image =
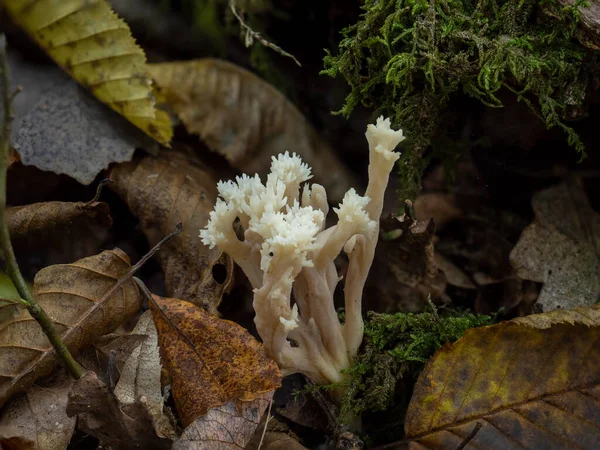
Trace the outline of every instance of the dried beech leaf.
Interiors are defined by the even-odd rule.
[[[68,417],[66,413],[66,407],[72,380],[64,376],[48,387],[33,386],[26,393],[7,404],[0,416],[0,448],[5,448],[4,445],[14,439],[19,439],[31,444],[31,449],[42,450],[63,450],[67,448],[75,428],[76,419]]]
[[[111,173],[111,187],[126,201],[134,215],[139,218],[141,227],[152,246],[173,231],[178,223],[183,223],[183,232],[163,247],[157,256],[165,275],[166,290],[168,295],[190,301],[215,314],[223,292],[229,289],[233,272],[233,263],[231,258],[217,250],[204,246],[198,236],[199,230],[205,226],[217,196],[215,179],[210,169],[197,160],[174,151],[163,151],[158,157],[146,156],[133,162],[116,166]]]
[[[541,449],[598,449],[600,443],[600,305],[572,311],[556,311],[500,323],[492,326],[468,330],[460,340],[439,350],[428,363],[418,380],[408,409],[405,427],[407,436],[411,441],[410,449],[474,449],[503,450],[530,448]]]
[[[256,396],[255,400],[247,401],[230,401],[220,406],[211,409],[203,416],[198,418],[192,423],[186,427],[179,440],[174,443],[173,450],[195,450],[199,449],[222,450],[243,450],[254,434],[273,396],[273,391]]]
[[[375,292],[373,296],[381,303],[377,305],[369,304],[368,308],[374,310],[405,311],[420,312],[429,298],[438,299],[444,294],[446,286],[446,279],[444,273],[438,269],[435,259],[433,240],[435,232],[434,220],[418,221],[406,216],[402,218],[390,217],[381,221],[381,229],[387,239],[381,241],[377,248],[373,269],[368,280],[368,287]]]
[[[136,335],[146,335],[147,337],[130,355],[124,364],[119,381],[115,387],[114,394],[121,404],[134,404],[144,397],[143,405],[146,407],[151,418],[157,435],[161,437],[176,438],[176,432],[163,411],[164,399],[161,387],[161,366],[157,332],[152,317],[151,311],[146,311],[140,318],[132,333]]]
[[[189,133],[197,134],[213,150],[225,156],[236,169],[248,174],[259,173],[262,177],[268,174],[272,156],[287,151],[299,153],[313,170],[316,182],[324,185],[331,200],[339,202],[349,188],[358,185],[353,175],[338,158],[332,148],[321,139],[299,110],[272,86],[250,72],[226,61],[208,58],[192,61],[149,64],[150,72],[159,87],[165,94],[168,103],[181,119]]]
[[[95,341],[99,337],[116,329],[122,322],[135,314],[140,309],[141,299],[137,286],[130,278],[111,293],[119,280],[130,271],[130,262],[126,254],[117,248],[91,257],[85,258],[71,264],[50,266],[40,271],[34,279],[34,296],[40,305],[52,319],[70,351],[74,353]],[[39,325],[26,310],[21,310],[17,315],[0,324],[0,405],[14,394],[25,390],[38,378],[49,374],[56,362],[55,354],[51,345]]]
[[[574,180],[536,193],[532,199],[535,221],[524,230],[519,241],[510,254],[510,260],[518,276],[524,279],[545,283],[536,302],[542,305],[544,311],[549,311],[557,308],[568,309],[595,304],[600,298],[600,215],[592,208],[579,180]]]
[[[106,0],[6,0],[2,3],[14,19],[46,52],[60,66],[79,83],[89,89],[93,95],[160,143],[167,145],[171,141],[172,131],[170,119],[166,113],[155,108],[155,100],[152,90],[152,80],[148,77],[145,53],[135,42],[126,23],[115,14]]]
[[[100,103],[56,66],[31,63],[9,52],[9,69],[14,90],[17,85],[22,87],[22,92],[14,98],[13,107],[15,117],[12,128],[11,143],[19,154],[23,164],[32,165],[42,170],[70,176],[83,184],[90,184],[101,171],[113,162],[129,161],[132,157],[136,147],[151,149],[158,146],[152,139],[106,106]]]
[[[281,374],[275,362],[267,356],[264,347],[243,328],[236,323],[219,319],[190,303],[176,299],[165,298],[153,295],[154,302],[150,302],[151,308],[158,333],[160,348],[164,363],[170,374],[173,395],[179,416],[183,425],[187,426],[199,417],[204,416],[208,410],[225,404],[230,401],[252,401],[260,395],[271,392],[280,386]]]
[[[96,253],[108,236],[108,231],[112,224],[108,204],[101,202],[84,203],[56,202],[46,202],[17,207],[11,207],[6,210],[8,226],[12,243],[22,268],[32,266],[38,269],[50,265],[71,262]]]
[[[95,437],[104,445],[116,450],[127,450],[134,448],[157,450],[166,450],[171,448],[172,441],[161,437],[157,436],[153,429],[152,420],[142,398],[140,402],[125,405],[121,404],[94,372],[86,372],[82,378],[74,382],[69,397],[66,413],[71,417],[77,416],[78,428],[85,433]]]

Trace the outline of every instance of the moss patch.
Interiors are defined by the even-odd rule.
[[[586,51],[572,39],[579,17],[578,7],[587,5],[584,0],[575,0],[572,6],[562,7],[554,0],[366,0],[360,20],[355,24],[343,30],[338,54],[325,56],[325,74],[345,77],[351,90],[340,113],[348,116],[357,105],[362,104],[392,117],[395,124],[406,130],[410,149],[404,153],[398,165],[403,183],[403,198],[414,198],[420,186],[420,176],[428,160],[422,158],[425,151],[437,139],[443,110],[456,93],[465,93],[491,107],[503,106],[496,93],[502,89],[510,90],[550,127],[559,127],[565,132],[568,142],[584,157],[584,149],[579,137],[563,120],[566,106],[582,104],[588,83],[586,71],[581,68]]]

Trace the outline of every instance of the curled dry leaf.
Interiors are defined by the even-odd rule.
[[[440,299],[444,294],[446,286],[446,279],[443,272],[438,269],[434,256],[434,247],[433,240],[435,232],[435,225],[433,220],[417,221],[407,215],[402,218],[390,217],[381,221],[381,228],[384,236],[377,248],[374,267],[368,280],[368,287],[378,294],[374,295],[382,304],[378,305],[368,304],[369,309],[377,310],[402,311],[416,312],[421,311],[430,295],[433,300]]]
[[[411,441],[410,449],[474,449],[504,450],[530,448],[556,449],[573,448],[590,450],[599,448],[600,442],[600,342],[600,305],[570,311],[563,310],[521,318],[491,326],[468,330],[462,338],[453,344],[445,346],[435,354],[419,377],[408,409],[405,427],[407,436]]]
[[[267,356],[264,347],[243,328],[236,323],[219,319],[188,302],[153,295],[150,304],[158,334],[161,353],[164,363],[170,374],[173,395],[179,416],[183,425],[187,426],[199,417],[203,416],[211,409],[232,401],[250,402],[260,395],[268,393],[280,386],[281,374],[275,362]]]
[[[140,129],[161,143],[168,145],[172,135],[171,121],[166,113],[156,109],[151,80],[147,72],[145,52],[136,44],[126,23],[112,11],[108,2],[104,0],[87,1],[75,0],[62,0],[59,5],[43,0],[24,1],[20,0],[4,0],[4,6],[14,19],[44,50],[52,59],[99,100],[123,116]]]
[[[178,223],[183,223],[183,232],[164,246],[157,256],[165,274],[165,282],[168,295],[190,301],[215,314],[223,292],[230,288],[233,266],[231,258],[217,250],[204,246],[198,236],[199,230],[205,226],[217,196],[216,187],[217,181],[208,167],[195,159],[174,151],[164,151],[158,157],[146,156],[133,162],[116,166],[111,173],[111,187],[126,201],[134,215],[139,218],[141,227],[152,246],[172,231]]]
[[[333,150],[316,132],[298,109],[273,87],[247,70],[225,61],[209,58],[191,61],[150,64],[150,72],[159,87],[165,94],[168,103],[181,119],[189,133],[197,134],[213,150],[225,156],[235,168],[245,173],[266,176],[269,171],[272,156],[287,151],[298,153],[313,170],[316,182],[324,185],[330,198],[335,202],[340,201],[349,188],[358,185],[353,175],[338,158]]]
[[[61,202],[46,202],[17,207],[11,207],[6,210],[8,226],[12,243],[22,267],[37,269],[50,265],[71,262],[96,253],[98,249],[108,236],[108,230],[112,224],[108,204],[101,202],[79,203]]]
[[[57,67],[26,62],[17,56],[9,53],[9,68],[14,89],[17,84],[23,87],[22,92],[15,97],[13,105],[15,117],[12,128],[11,142],[24,165],[32,165],[42,170],[68,175],[83,184],[89,184],[94,180],[97,174],[113,162],[129,161],[132,157],[136,147],[150,148],[158,146],[153,140],[116,113],[100,103],[91,95],[80,87]]]
[[[131,279],[118,283],[130,270],[129,257],[118,248],[65,265],[54,265],[41,270],[34,279],[34,295],[40,306],[44,308],[55,324],[69,350],[73,353],[92,343],[95,339],[116,329],[122,322],[135,314],[140,308],[141,298],[137,287]],[[50,373],[56,362],[53,348],[37,322],[23,309],[0,325],[0,405],[14,394],[25,390],[38,378]]]
[[[23,395],[10,402],[2,411],[0,418],[0,448],[30,448],[36,450],[63,450],[67,448],[75,428],[76,419],[67,416],[66,411],[67,402],[72,380],[62,377],[50,387],[33,386]],[[11,447],[11,443],[18,443],[18,446]]]
[[[151,311],[146,311],[140,318],[132,333],[134,335],[146,335],[147,337],[142,343],[133,350],[125,362],[119,381],[114,390],[114,394],[121,404],[128,405],[140,402],[146,408],[151,419],[156,433],[159,437],[176,438],[176,433],[168,418],[163,412],[164,399],[161,386],[161,366],[157,332],[152,317]],[[143,403],[139,400],[143,398]]]
[[[70,393],[66,412],[71,417],[77,416],[79,429],[85,433],[95,437],[103,444],[117,450],[127,450],[134,448],[153,450],[166,450],[171,448],[172,440],[157,436],[153,429],[152,420],[144,403],[144,398],[142,401],[123,405],[97,376],[94,372],[86,372],[82,378],[74,382]]]
[[[600,216],[590,205],[580,180],[570,181],[536,193],[532,199],[535,221],[524,230],[517,244],[510,254],[510,260],[518,276],[524,279],[544,283],[537,302],[546,312],[558,308],[571,309],[596,303],[600,298]]]
[[[243,450],[254,434],[273,396],[273,390],[256,396],[254,400],[248,401],[234,400],[217,407],[212,408],[203,416],[198,418],[192,423],[186,427],[179,440],[174,443],[173,450],[198,450],[202,449],[219,450]]]

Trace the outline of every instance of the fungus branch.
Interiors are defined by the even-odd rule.
[[[325,229],[325,218],[329,211],[325,189],[317,184],[305,184],[301,193],[301,185],[311,178],[311,170],[297,155],[286,153],[273,158],[270,172],[264,185],[258,175],[237,177],[235,181],[220,182],[217,187],[220,195],[206,228],[199,233],[205,244],[229,253],[247,275],[254,289],[255,324],[266,348],[282,369],[284,374],[302,373],[318,384],[336,383],[343,379],[342,370],[349,367],[362,341],[364,327],[361,310],[362,291],[372,263],[377,242],[384,194],[392,168],[399,157],[393,150],[403,138],[402,131],[391,130],[389,119],[380,117],[375,125],[369,125],[366,134],[370,149],[369,182],[365,197],[358,195],[354,189],[349,190],[338,207],[333,209],[338,217],[337,225]],[[334,292],[339,279],[333,260],[343,251],[348,253],[350,262],[344,288],[346,316],[345,324],[340,324],[334,304]],[[234,227],[236,220],[243,229],[243,240],[239,239]]]

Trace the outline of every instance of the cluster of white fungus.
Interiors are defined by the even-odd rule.
[[[235,181],[220,181],[218,186],[219,197],[206,228],[199,232],[203,243],[228,253],[246,274],[254,289],[255,324],[268,351],[286,374],[301,372],[318,384],[341,382],[343,369],[348,368],[362,341],[363,327],[361,300],[364,284],[372,262],[377,241],[384,194],[392,168],[399,155],[393,151],[403,137],[401,130],[391,130],[389,120],[380,117],[374,125],[369,125],[366,134],[370,149],[369,182],[365,196],[359,196],[353,188],[347,192],[341,204],[334,211],[338,217],[337,225],[325,229],[325,219],[329,210],[325,189],[321,185],[304,183],[311,178],[311,169],[295,154],[284,153],[272,158],[271,171],[264,185],[258,175],[237,177]],[[333,301],[335,288],[340,279],[333,261],[344,250],[350,258],[344,286],[345,306],[345,323],[340,325]]]

